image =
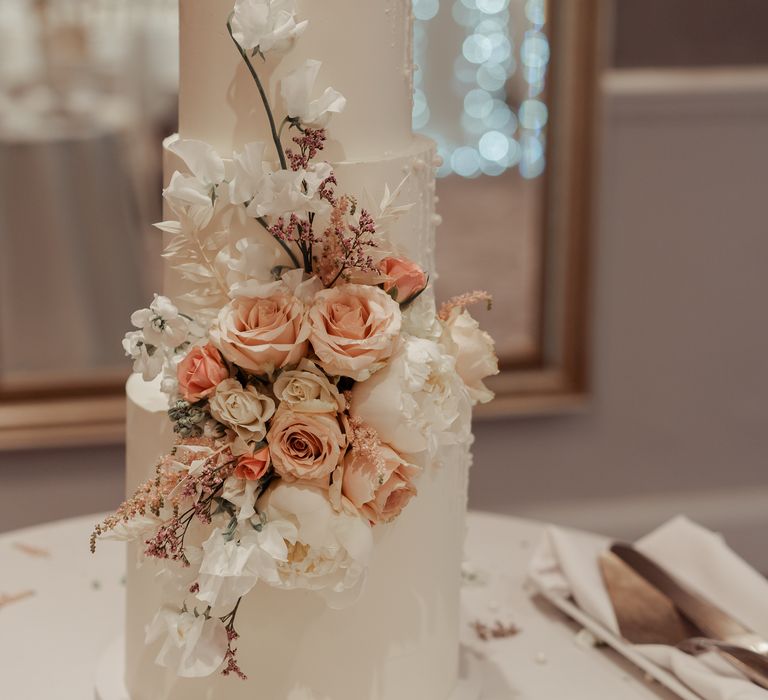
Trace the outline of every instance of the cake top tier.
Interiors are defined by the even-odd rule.
[[[412,79],[412,13],[410,0],[295,0],[296,22],[307,21],[306,29],[289,52],[269,51],[265,58],[254,56],[254,64],[277,114],[283,114],[279,86],[280,80],[310,59],[322,61],[316,87],[318,97],[322,86],[330,85],[347,98],[346,109],[332,119],[325,156],[332,161],[377,159],[398,152],[411,143]],[[211,144],[222,156],[231,153],[250,141],[270,141],[269,125],[262,109],[257,89],[227,31],[227,24],[234,0],[180,0],[181,51],[179,112],[180,136],[185,139],[198,139]]]

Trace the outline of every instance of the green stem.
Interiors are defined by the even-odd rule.
[[[298,259],[293,251],[289,247],[286,241],[281,239],[276,236],[273,236],[274,240],[276,240],[288,255],[296,268],[302,267]],[[263,217],[259,217],[256,219],[269,233],[269,228],[266,221]]]
[[[256,84],[260,94],[269,122],[273,140],[280,162],[281,168],[287,171],[287,163],[271,108],[265,90],[251,61],[246,52],[240,45],[234,37],[230,21],[227,25],[228,33],[239,52]]]

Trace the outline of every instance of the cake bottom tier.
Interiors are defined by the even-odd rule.
[[[393,524],[376,527],[374,554],[363,592],[357,602],[342,610],[333,610],[315,593],[299,590],[283,591],[260,584],[245,597],[238,613],[238,657],[248,681],[214,676],[204,679],[182,679],[154,664],[157,646],[144,644],[144,630],[161,604],[161,591],[152,562],[137,567],[136,550],[128,547],[125,683],[130,700],[447,700],[454,691],[458,677],[460,569],[464,540],[469,446],[444,448],[437,464],[426,469],[418,484],[419,494]],[[128,486],[130,491],[150,474],[158,457],[167,450],[171,440],[162,396],[156,387],[134,376],[128,382]]]

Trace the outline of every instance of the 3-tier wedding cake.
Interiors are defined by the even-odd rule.
[[[179,134],[165,142],[166,169],[165,274],[163,295],[131,317],[135,328],[123,342],[137,369],[128,384],[127,476],[130,498],[95,531],[92,543],[109,537],[130,540],[127,583],[125,689],[130,700],[448,700],[458,676],[459,587],[471,438],[471,405],[492,397],[481,381],[497,370],[492,342],[465,309],[487,296],[477,291],[436,308],[433,294],[436,155],[432,141],[411,134],[412,65],[411,0],[236,0],[180,0],[181,58]]]

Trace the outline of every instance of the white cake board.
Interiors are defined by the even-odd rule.
[[[124,684],[124,670],[125,653],[124,638],[122,635],[110,644],[100,658],[96,672],[95,689],[95,700],[131,700]],[[482,677],[478,671],[470,672],[471,677],[461,679],[455,691],[448,700],[483,700],[482,693]]]

